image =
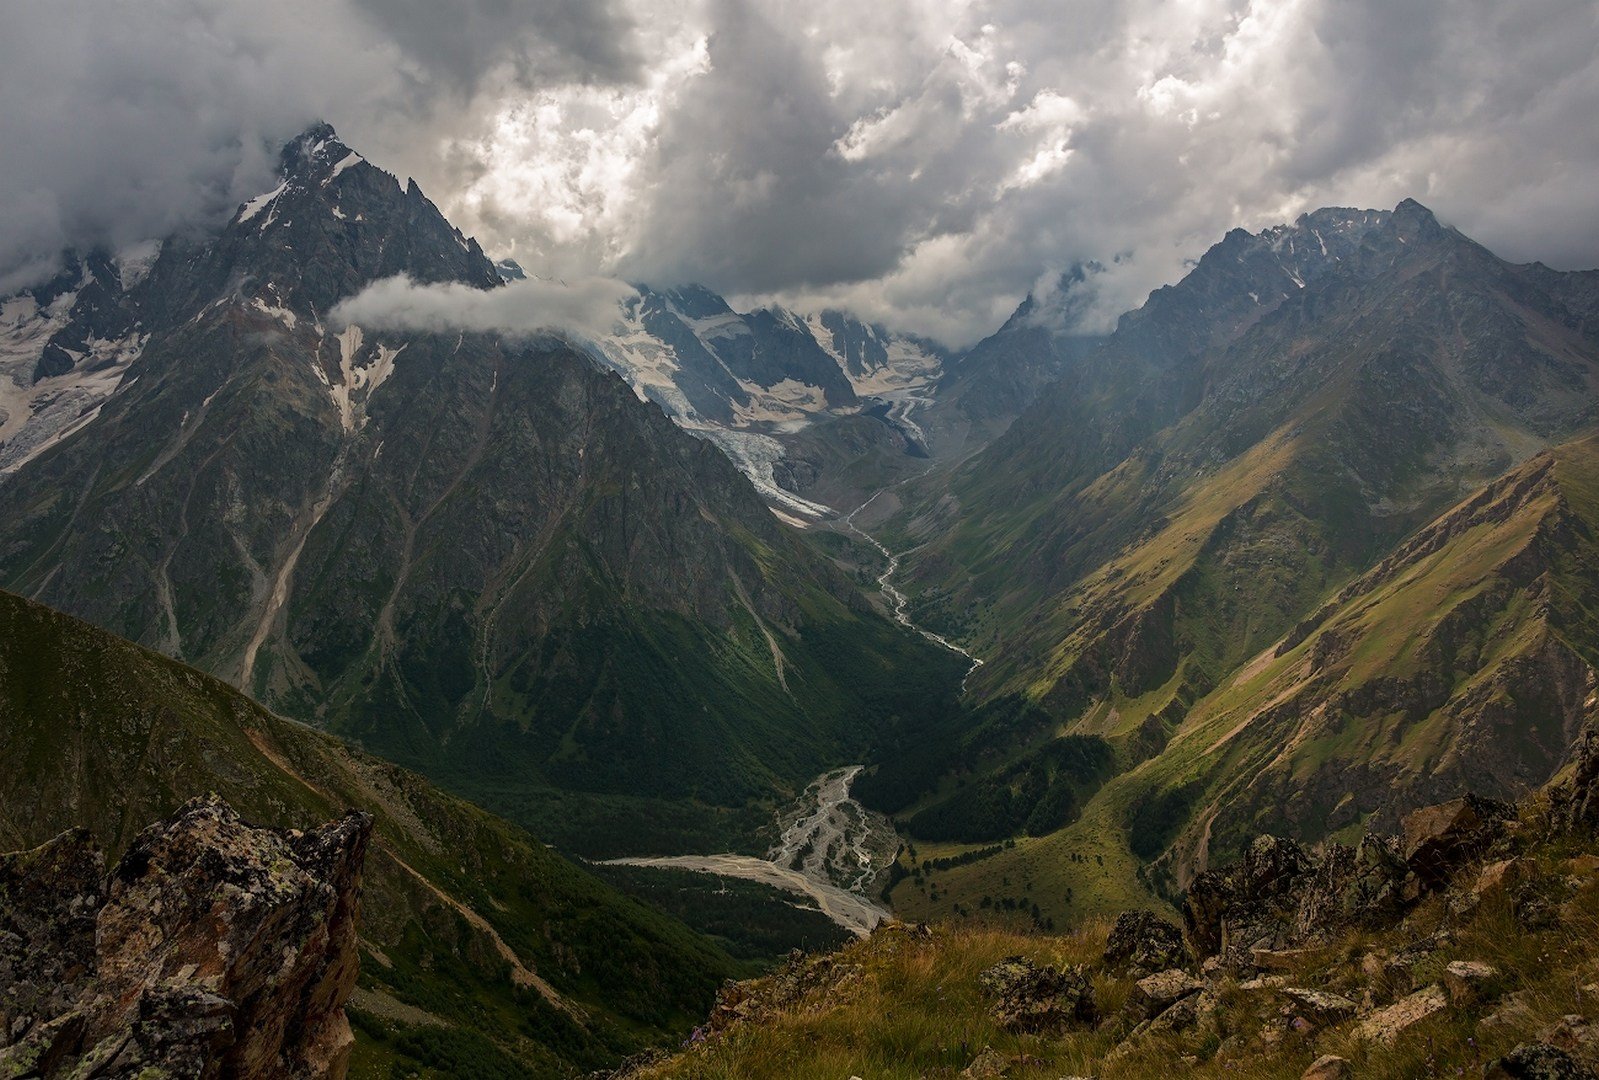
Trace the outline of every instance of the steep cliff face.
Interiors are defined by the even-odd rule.
[[[343,1010],[357,978],[361,875],[373,819],[358,812],[309,832],[252,828],[216,797],[195,799],[139,835],[108,876],[102,876],[103,858],[87,831],[68,832],[35,850],[0,857],[0,998],[8,1024],[0,1032],[0,1067],[8,1076],[221,1077],[337,1080],[346,1074],[355,1037]]]

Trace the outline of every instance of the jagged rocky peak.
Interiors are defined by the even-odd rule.
[[[513,259],[508,258],[497,261],[494,265],[495,270],[502,281],[509,282],[515,280],[525,280],[527,275],[523,267]]]
[[[401,275],[423,283],[457,282],[484,289],[502,285],[500,275],[477,243],[452,226],[412,180],[402,187],[395,176],[373,165],[339,139],[331,126],[318,122],[284,146],[276,185],[243,203],[219,236],[209,240],[169,245],[152,272],[143,306],[150,322],[180,323],[220,299],[231,299],[281,320],[289,329],[318,322],[322,314],[375,280]]]
[[[264,829],[246,824],[216,795],[193,800],[139,835],[108,876],[103,856],[86,830],[72,830],[32,851],[0,856],[0,1018],[0,1076],[223,1077],[329,1080],[345,1075],[354,1038],[342,1007],[355,985],[362,865],[372,826],[370,815],[354,812],[311,831]]]

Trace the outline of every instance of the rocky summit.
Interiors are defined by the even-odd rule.
[[[356,811],[316,829],[301,831],[251,827],[215,796],[191,800],[169,818],[142,831],[107,875],[102,854],[86,830],[69,831],[38,848],[0,857],[0,1075],[9,1077],[202,1078],[224,1077],[335,1080],[346,1076],[354,1037],[344,1008],[357,979],[362,870],[372,830],[372,817]]]

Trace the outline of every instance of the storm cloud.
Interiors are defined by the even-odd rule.
[[[636,0],[482,0],[447,7],[408,0],[237,5],[218,0],[64,0],[8,7],[0,63],[0,287],[39,272],[63,244],[125,243],[219,217],[269,184],[275,147],[313,118],[325,118],[369,158],[420,183],[457,225],[536,274],[706,283],[742,301],[834,306],[960,344],[993,329],[1031,287],[1080,262],[1099,262],[1089,323],[1104,325],[1236,225],[1259,228],[1321,205],[1389,206],[1413,196],[1506,257],[1571,268],[1599,265],[1599,8],[1589,0],[1415,0],[1072,0],[694,0],[675,6]]]

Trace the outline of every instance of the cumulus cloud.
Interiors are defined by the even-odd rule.
[[[1107,321],[1182,270],[1231,226],[1264,227],[1320,205],[1390,206],[1413,196],[1505,256],[1573,267],[1599,265],[1599,9],[1589,0],[1414,0],[878,0],[688,0],[671,6],[640,0],[479,0],[445,7],[416,0],[290,0],[278,5],[236,5],[223,0],[67,0],[28,7],[0,42],[0,275],[37,265],[53,243],[138,237],[217,214],[265,187],[274,145],[319,115],[370,158],[419,182],[458,226],[540,274],[705,282],[743,302],[846,307],[874,320],[964,343],[999,325],[1034,282],[1097,260],[1091,320]]]
[[[593,277],[569,282],[531,278],[511,281],[499,288],[484,290],[456,283],[420,284],[402,276],[380,280],[336,306],[329,317],[338,326],[354,324],[364,327],[429,332],[467,331],[530,335],[540,333],[570,333],[593,338],[610,332],[617,323],[624,300],[637,294],[633,287],[611,278]]]

